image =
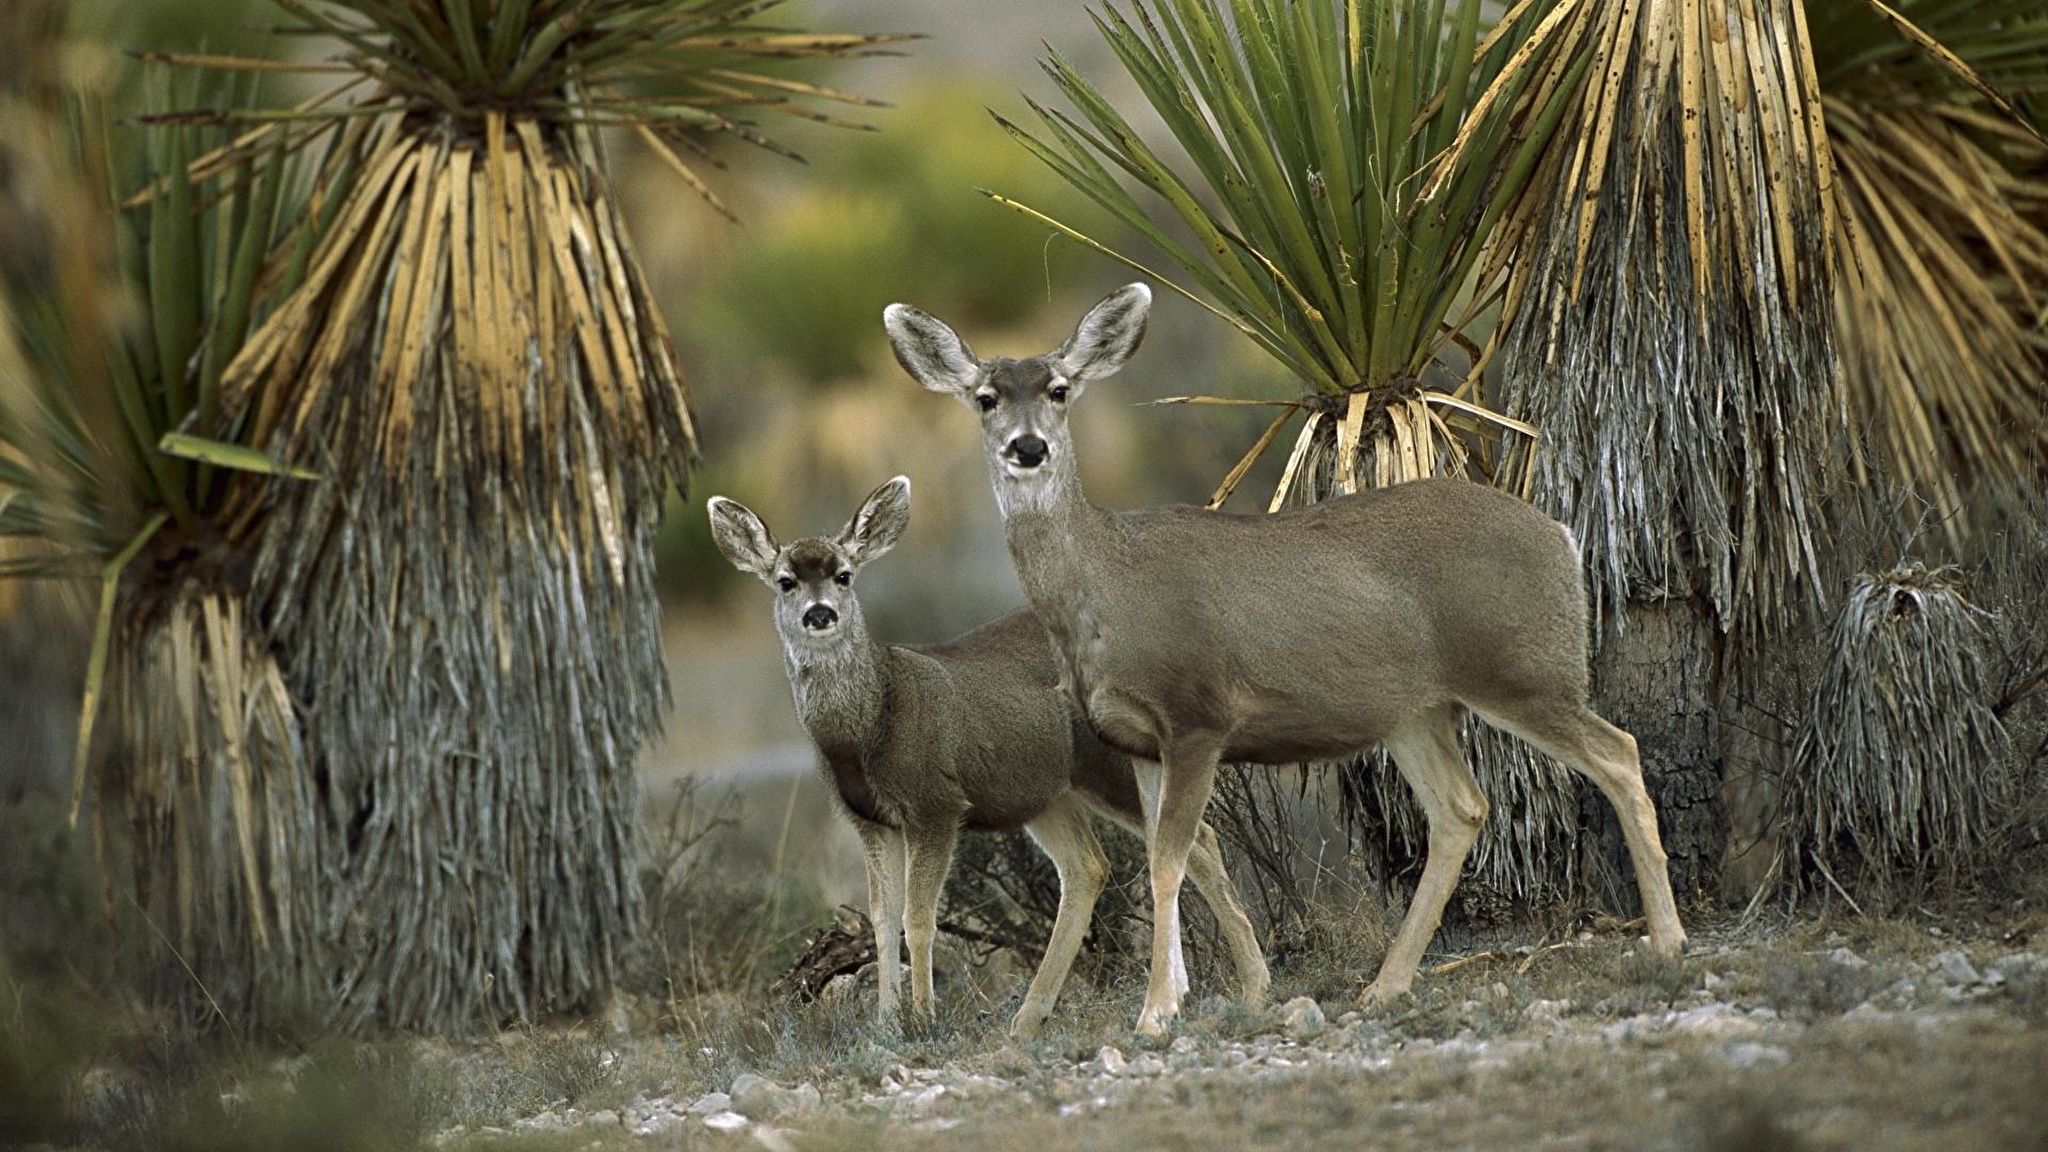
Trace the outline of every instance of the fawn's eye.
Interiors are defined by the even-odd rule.
[[[992,394],[982,393],[977,395],[976,401],[981,411],[985,413],[994,411],[997,406],[997,400]]]
[[[779,589],[785,593],[795,590],[797,583],[794,579],[788,576],[783,576],[778,578],[776,582]]]
[[[834,582],[842,586],[850,585],[851,579],[851,572],[842,570],[838,572],[834,575]]]
[[[1069,386],[1060,384],[1049,388],[1048,395],[1053,402],[1064,404],[1069,398]]]

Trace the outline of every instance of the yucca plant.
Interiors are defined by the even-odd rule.
[[[1429,3],[1358,0],[1135,0],[1129,14],[1107,7],[1096,23],[1173,142],[1156,144],[1057,53],[1044,66],[1072,111],[1032,104],[1036,127],[1002,123],[1027,148],[1153,246],[1168,264],[1160,270],[1030,206],[998,198],[1175,289],[1222,319],[1288,368],[1308,394],[1275,400],[1184,398],[1205,403],[1276,403],[1282,410],[1211,497],[1220,507],[1297,410],[1308,413],[1268,508],[1429,475],[1468,475],[1526,493],[1529,455],[1502,449],[1536,440],[1536,428],[1487,407],[1482,375],[1485,353],[1468,333],[1497,300],[1502,267],[1488,256],[1491,232],[1529,178],[1586,60],[1551,76],[1504,82],[1531,113],[1524,122],[1469,140],[1460,166],[1434,166],[1506,67],[1535,14],[1523,4],[1489,31],[1477,0]],[[1479,882],[1512,897],[1555,895],[1569,882],[1579,791],[1572,775],[1515,741],[1474,725],[1466,739],[1493,807],[1470,867]],[[1397,865],[1419,864],[1425,835],[1420,814],[1384,756],[1373,756],[1345,793],[1355,814],[1383,833]]]
[[[189,119],[246,126],[240,144],[319,148],[311,215],[326,231],[288,265],[304,278],[222,370],[221,419],[254,427],[253,443],[324,480],[269,488],[241,508],[261,529],[248,574],[252,615],[273,640],[319,781],[309,800],[318,830],[324,976],[309,1005],[325,1023],[453,1030],[592,1005],[605,995],[637,931],[635,754],[659,723],[665,695],[651,544],[667,490],[684,485],[696,440],[673,348],[612,196],[602,128],[636,139],[721,212],[696,170],[719,135],[786,152],[749,117],[766,112],[829,120],[816,101],[866,102],[783,74],[787,62],[875,53],[890,37],[798,34],[759,23],[770,4],[735,0],[279,0],[297,31],[338,41],[340,57],[301,65],[201,57],[186,64],[329,75],[334,85],[293,109],[195,109]]]
[[[1545,429],[1543,444],[1530,449],[1536,502],[1575,529],[1601,626],[1595,676],[1601,711],[1637,736],[1677,890],[1710,893],[1717,887],[1726,837],[1719,711],[1732,669],[1817,607],[1824,467],[1844,431],[1835,379],[1829,159],[1803,7],[1795,0],[1734,4],[1643,4],[1628,0],[1559,0],[1527,38],[1450,150],[1446,171],[1466,163],[1466,148],[1539,115],[1513,85],[1556,76],[1570,107],[1494,238],[1510,271],[1498,334],[1502,399],[1512,413]],[[1605,813],[1587,813],[1604,828],[1596,860],[1619,860],[1619,838]]]
[[[1952,570],[1931,570],[1910,561],[1880,574],[1859,576],[1829,633],[1826,658],[1801,720],[1784,790],[1789,847],[1786,876],[1796,890],[1834,891],[1853,902],[1852,888],[1885,898],[1919,890],[1931,882],[1956,881],[1984,862],[2019,790],[2006,731],[1994,712],[1985,656],[1991,620],[1961,595]]]
[[[997,117],[1023,145],[1155,247],[1173,266],[1164,272],[1006,196],[990,194],[1181,292],[1251,339],[1312,390],[1309,398],[1274,401],[1286,408],[1212,501],[1220,504],[1297,408],[1310,414],[1272,503],[1442,472],[1492,474],[1498,455],[1471,448],[1534,431],[1485,408],[1462,331],[1485,304],[1470,291],[1490,227],[1524,180],[1544,123],[1488,139],[1491,167],[1475,162],[1453,176],[1449,194],[1422,212],[1420,172],[1451,140],[1472,103],[1500,71],[1512,44],[1506,36],[1481,40],[1481,4],[1465,0],[1446,6],[1341,0],[1293,4],[1262,0],[1137,0],[1129,17],[1110,6],[1096,20],[1107,41],[1187,161],[1183,172],[1057,52],[1043,66],[1074,111],[1030,105],[1040,121],[1036,132]]]
[[[237,525],[236,504],[255,470],[283,472],[240,440],[244,425],[220,425],[225,442],[193,437],[186,428],[216,412],[222,366],[294,278],[292,270],[264,265],[289,229],[297,193],[288,162],[260,149],[205,179],[188,178],[190,161],[228,142],[225,129],[171,124],[124,131],[140,148],[116,149],[106,88],[64,89],[52,76],[11,138],[10,168],[35,173],[44,198],[10,207],[48,247],[12,270],[7,287],[8,345],[21,351],[0,391],[0,566],[0,577],[96,583],[97,614],[74,764],[74,820],[89,799],[104,863],[123,844],[134,864],[127,897],[111,906],[139,940],[167,944],[156,971],[174,971],[172,951],[205,968],[215,998],[239,1006],[259,979],[281,988],[312,979],[295,944],[310,938],[318,864],[308,833],[314,772],[299,743],[299,719],[262,630],[249,618],[244,572],[251,531]],[[155,188],[146,208],[116,214],[114,192]],[[167,83],[156,83],[149,101],[161,108],[172,98]],[[310,243],[318,222],[297,224]]]

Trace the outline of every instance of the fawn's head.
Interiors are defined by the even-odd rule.
[[[909,479],[899,476],[875,489],[836,537],[807,537],[779,546],[757,514],[735,501],[714,495],[707,504],[714,539],[721,552],[740,570],[756,575],[776,592],[775,620],[786,647],[801,652],[806,646],[827,647],[860,630],[861,615],[853,584],[858,569],[891,549],[909,524]]]
[[[1075,470],[1067,409],[1090,381],[1110,376],[1121,368],[1143,339],[1152,298],[1148,287],[1133,283],[1109,295],[1087,313],[1068,340],[1054,351],[1027,359],[979,359],[949,326],[925,313],[898,302],[885,309],[884,319],[898,362],[927,389],[959,398],[980,414],[984,447],[1004,511],[1046,507]]]

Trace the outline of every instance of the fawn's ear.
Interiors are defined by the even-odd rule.
[[[1072,336],[1051,357],[1059,372],[1069,380],[1083,382],[1107,377],[1117,372],[1135,351],[1145,335],[1151,301],[1151,292],[1145,284],[1135,283],[1119,289],[1094,306],[1080,322]]]
[[[974,386],[982,368],[971,350],[950,327],[925,312],[897,302],[884,309],[884,321],[896,358],[906,371],[926,388],[936,392],[961,395]]]
[[[719,549],[736,568],[767,580],[772,576],[778,547],[765,525],[757,515],[743,505],[720,496],[712,496],[706,504],[714,540]]]
[[[880,557],[892,548],[908,526],[910,513],[910,481],[899,475],[873,491],[841,532],[838,541],[857,567]]]

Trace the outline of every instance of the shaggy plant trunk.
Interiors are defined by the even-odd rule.
[[[290,692],[237,595],[183,582],[169,588],[131,586],[124,594],[121,626],[109,665],[99,742],[108,763],[94,817],[103,868],[126,857],[132,886],[109,906],[144,967],[162,999],[186,1005],[194,1017],[238,1019],[261,1004],[273,1020],[290,1018],[317,1001],[326,972],[324,902],[338,856],[321,852],[314,780]]]
[[[1595,710],[1636,737],[1648,790],[1657,810],[1672,888],[1681,899],[1714,893],[1728,843],[1716,677],[1717,636],[1711,616],[1693,600],[1665,599],[1632,603],[1627,610],[1627,627],[1605,636],[1595,660]],[[1582,791],[1580,815],[1585,832],[1582,867],[1591,889],[1604,905],[1634,915],[1641,910],[1619,819],[1596,788]]]
[[[1997,829],[2012,818],[2013,801],[2021,795],[2008,734],[1992,706],[1997,693],[1990,682],[1985,654],[1991,619],[1963,598],[1948,573],[1908,563],[1883,574],[1859,576],[1829,634],[1829,649],[1801,723],[1788,774],[1784,821],[1797,855],[1789,876],[1798,889],[1848,895],[1853,888],[1885,898],[1924,891],[1930,881],[1957,882],[1996,857]]]
[[[274,486],[252,576],[252,600],[275,639],[316,769],[315,834],[295,847],[320,868],[317,1015],[331,1025],[458,1031],[593,1006],[610,990],[642,917],[636,870],[636,753],[658,726],[666,698],[651,544],[667,486],[682,484],[694,442],[672,348],[610,202],[594,137],[493,115],[477,129],[389,120],[351,137],[329,166],[360,160],[361,175],[338,210],[337,241],[314,253],[306,286],[259,331],[226,375],[231,400],[280,405],[274,453],[325,476]]]
[[[1596,9],[1610,51],[1624,52],[1606,85],[1595,84],[1529,186],[1540,191],[1534,226],[1521,238],[1500,352],[1506,409],[1544,432],[1529,454],[1536,503],[1571,528],[1585,560],[1595,613],[1595,706],[1637,738],[1678,893],[1716,894],[1727,832],[1716,709],[1769,639],[1801,624],[1818,601],[1816,556],[1823,468],[1842,435],[1835,395],[1829,248],[1815,154],[1818,122],[1797,0],[1769,0],[1738,22],[1713,4],[1709,20],[1677,19],[1684,10],[1606,3]],[[1601,799],[1587,799],[1607,831],[1601,857],[1622,876],[1620,838]],[[1590,165],[1580,146],[1596,121],[1606,154]],[[1625,885],[1606,883],[1622,906],[1634,906]]]

